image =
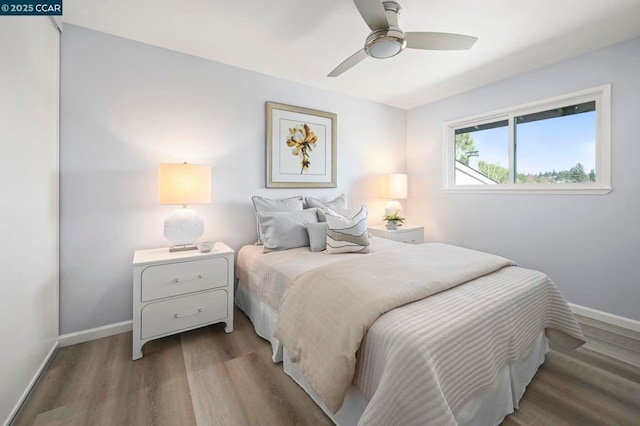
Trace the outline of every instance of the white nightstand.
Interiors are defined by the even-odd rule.
[[[400,242],[416,244],[420,244],[424,242],[424,230],[423,226],[409,225],[404,225],[395,230],[388,230],[385,225],[374,225],[368,227],[369,233],[375,236]]]
[[[133,360],[142,358],[142,346],[148,341],[180,332],[220,322],[225,322],[225,332],[230,333],[233,328],[234,252],[225,243],[217,242],[211,252],[187,251],[170,253],[168,248],[135,251],[133,262]]]

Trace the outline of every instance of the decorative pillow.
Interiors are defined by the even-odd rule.
[[[326,216],[328,228],[326,242],[326,252],[331,254],[338,253],[348,253],[352,252],[363,253],[369,253],[369,241],[366,221],[367,215],[367,210],[366,206],[361,206],[358,212],[350,218],[328,214]]]
[[[345,195],[342,194],[333,200],[329,201],[322,201],[318,199],[311,197],[306,197],[305,200],[307,205],[311,208],[315,207],[324,210],[329,209],[334,211],[347,209],[347,200]]]
[[[316,208],[290,212],[279,212],[255,213],[263,236],[264,251],[266,252],[309,246],[309,237],[304,223],[312,223],[317,222],[317,217]]]
[[[322,208],[318,208],[318,222],[326,222],[326,215],[341,216],[348,219],[353,217],[359,213],[361,208],[363,205],[354,208],[336,209]]]
[[[318,252],[322,251],[326,249],[327,235],[327,223],[305,223],[305,226],[308,233],[310,244],[310,252]]]
[[[300,196],[278,199],[271,199],[258,196],[253,196],[252,199],[254,207],[256,213],[277,212],[284,212],[299,211],[303,209],[303,198]],[[260,227],[259,221],[257,220],[258,243],[260,244],[264,239]]]

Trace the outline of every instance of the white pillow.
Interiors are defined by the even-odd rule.
[[[367,215],[367,210],[366,206],[361,206],[357,213],[350,218],[346,218],[338,215],[330,214],[326,214],[327,226],[326,252],[331,254],[338,253],[349,253],[353,252],[362,253],[369,253],[369,241],[366,221]]]
[[[354,208],[336,209],[322,208],[318,208],[318,218],[319,222],[326,222],[326,216],[329,215],[337,216],[341,216],[348,219],[352,218],[360,212],[362,205]]]
[[[347,209],[347,200],[345,195],[342,194],[333,200],[329,201],[322,201],[318,199],[311,197],[306,197],[305,200],[309,208],[310,207],[314,207],[322,209],[341,210]]]
[[[309,247],[309,236],[304,223],[316,223],[317,219],[316,208],[290,212],[277,212],[255,213],[263,236],[264,252],[290,249],[300,247]]]
[[[275,212],[284,212],[299,211],[303,210],[303,198],[300,196],[278,199],[271,199],[253,195],[252,200],[256,214],[258,213]],[[260,243],[264,240],[259,222],[256,217],[257,230],[258,238],[257,242]]]

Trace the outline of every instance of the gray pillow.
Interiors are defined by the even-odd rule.
[[[279,199],[271,199],[253,195],[252,200],[256,214],[258,213],[273,212],[280,212],[301,211],[303,208],[303,197],[297,196]],[[264,240],[262,231],[261,231],[259,222],[257,219],[257,225],[258,243],[260,243]]]
[[[305,223],[306,230],[307,230],[310,242],[310,251],[314,252],[318,252],[322,251],[326,249],[327,233],[327,223]]]
[[[317,215],[315,207],[310,209],[290,212],[279,212],[255,213],[263,236],[264,251],[267,252],[309,246],[309,237],[304,223],[312,223],[317,222]]]

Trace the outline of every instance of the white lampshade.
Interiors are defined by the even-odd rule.
[[[395,199],[407,199],[408,185],[407,186],[408,179],[407,174],[396,173],[388,174],[388,198]]]
[[[177,205],[183,205],[184,207],[173,212],[164,222],[164,235],[172,244],[170,251],[192,250],[196,248],[195,242],[204,232],[204,220],[193,210],[185,207],[189,204],[203,204],[211,202],[211,170],[209,166],[193,165],[185,163],[181,164],[159,164],[159,186],[160,204]]]
[[[184,163],[182,164],[160,164],[159,169],[159,182],[160,204],[169,205],[204,204],[211,202],[211,170],[210,166],[195,165]]]

